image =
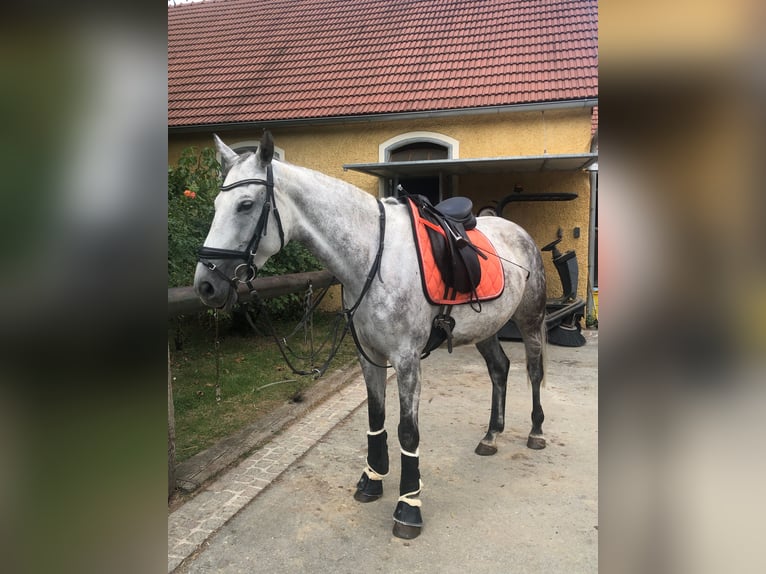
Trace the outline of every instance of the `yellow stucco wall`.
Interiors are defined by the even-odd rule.
[[[458,140],[460,159],[527,155],[581,153],[590,151],[590,108],[483,114],[411,120],[357,122],[270,128],[277,146],[284,150],[286,161],[314,169],[349,182],[376,196],[379,189],[378,178],[353,171],[343,171],[342,164],[379,162],[379,144],[399,135],[415,131],[435,132]],[[476,174],[458,176],[457,192],[472,199],[476,209],[500,200],[512,192],[514,185],[520,185],[528,192],[576,192],[579,198],[566,202],[534,202],[509,204],[503,215],[525,227],[540,247],[556,238],[557,227],[563,228],[564,237],[558,248],[563,252],[573,248],[577,252],[579,267],[578,296],[585,298],[588,269],[589,176],[585,172],[544,172],[540,173],[511,173],[499,175]],[[212,134],[170,134],[168,150],[169,163],[174,163],[184,148],[191,145],[202,147],[212,146]],[[259,139],[261,129],[218,133],[227,144]],[[549,254],[543,255],[549,280],[549,297],[561,296],[560,283]],[[572,237],[575,226],[580,228],[579,240]]]

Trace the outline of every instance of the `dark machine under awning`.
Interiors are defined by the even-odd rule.
[[[583,153],[581,154],[551,154],[528,156],[468,159],[450,159],[372,163],[345,164],[342,169],[356,171],[383,178],[405,178],[434,176],[439,174],[454,175],[517,172],[568,171],[585,170],[598,160],[598,153]]]

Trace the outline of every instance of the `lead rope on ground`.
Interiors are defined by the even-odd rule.
[[[215,383],[215,392],[216,402],[220,404],[221,398],[220,371],[220,353],[219,326],[219,318],[218,309],[214,309],[215,336],[214,343],[215,365],[216,380]]]
[[[311,358],[311,366],[314,367],[313,361],[315,356],[314,351],[313,314],[312,310],[313,288],[311,281],[309,281],[304,299],[305,309],[304,315],[309,317],[304,326],[304,344],[309,344],[309,355]]]

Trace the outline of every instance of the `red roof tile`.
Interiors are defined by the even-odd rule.
[[[168,8],[168,125],[177,126],[454,109],[588,98],[597,97],[597,0],[225,0],[210,0],[199,3]]]

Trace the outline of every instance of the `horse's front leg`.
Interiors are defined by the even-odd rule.
[[[387,443],[387,433],[384,427],[385,415],[386,369],[371,364],[361,354],[359,358],[365,380],[368,397],[368,408],[369,430],[367,434],[368,451],[367,464],[357,485],[354,497],[358,502],[371,502],[381,497],[383,493],[383,480],[389,471],[389,461]],[[384,359],[380,358],[379,364],[384,364]],[[377,356],[374,360],[378,361]]]
[[[408,539],[416,538],[421,532],[423,525],[419,495],[423,486],[420,479],[419,464],[419,443],[418,412],[421,380],[420,359],[417,354],[402,361],[394,361],[394,367],[397,373],[400,404],[400,421],[398,429],[398,436],[401,448],[401,467],[400,494],[394,514],[394,523],[393,534],[398,537]]]

